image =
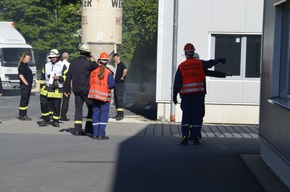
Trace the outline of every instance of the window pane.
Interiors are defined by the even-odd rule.
[[[289,9],[285,9],[283,10],[282,21],[282,26],[281,45],[281,55],[280,60],[281,58],[280,69],[280,96],[286,98],[289,93],[290,89],[288,88],[289,86],[289,72],[288,74],[289,68],[289,57],[290,45],[289,41],[290,41],[289,37],[290,27],[289,20],[290,22],[289,16],[290,18],[290,13]]]
[[[225,58],[227,59],[227,63],[223,65],[221,64],[216,65],[215,68],[216,71],[227,72],[231,72],[233,75],[240,76],[240,70],[241,50],[241,36],[221,35],[216,35],[215,46],[215,58]]]
[[[27,48],[4,48],[2,49],[3,53],[3,65],[5,66],[14,67],[18,66],[18,63],[22,55],[26,53],[32,56],[32,50],[33,49]],[[30,66],[35,65],[35,63],[32,57],[29,64]]]
[[[287,69],[286,79],[287,79],[286,83],[287,89],[287,97],[289,101],[290,99],[290,39],[289,35],[290,31],[290,10],[288,6],[286,17],[287,23],[287,27],[285,31],[285,34],[284,34],[286,39],[285,39],[287,50],[284,50],[288,52],[285,53],[285,57],[287,57],[286,61]]]
[[[261,43],[261,36],[251,35],[253,36],[247,36],[247,42],[246,61],[246,77],[251,78],[259,78],[260,76],[260,61]]]

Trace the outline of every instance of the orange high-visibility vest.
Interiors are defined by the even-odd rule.
[[[204,80],[205,76],[204,73],[203,64],[201,60],[193,59],[195,58],[190,58],[183,62],[179,65],[179,70],[181,71],[182,77],[182,86],[180,92],[180,94],[189,94],[199,92],[204,92]]]
[[[108,80],[108,75],[111,74],[111,71],[106,68],[105,67],[104,78],[102,79],[97,78],[101,68],[102,67],[98,67],[98,68],[91,72],[90,79],[90,88],[88,96],[88,98],[93,99],[99,100],[105,102],[110,102],[111,100],[111,95],[112,97],[111,90],[109,89]]]

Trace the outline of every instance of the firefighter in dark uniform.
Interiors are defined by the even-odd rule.
[[[41,73],[40,84],[40,99],[42,116],[42,120],[39,125],[45,127],[50,120],[51,116],[50,109],[54,113],[52,114],[53,124],[51,124],[55,127],[59,127],[60,111],[61,101],[63,94],[63,83],[66,79],[66,75],[68,71],[66,67],[59,59],[60,54],[57,49],[52,49],[48,56],[51,59],[45,65],[42,69]]]
[[[90,87],[89,83],[90,79],[90,73],[99,66],[93,59],[90,50],[89,44],[84,43],[80,45],[79,49],[80,53],[80,56],[70,62],[70,65],[65,84],[64,93],[65,95],[69,96],[71,89],[71,79],[72,81],[72,86],[75,98],[75,115],[74,119],[75,135],[80,135],[91,134],[93,133],[92,122],[92,108],[93,102],[88,97]],[[82,128],[83,110],[83,106],[84,102],[88,108],[88,112],[87,117],[85,128],[85,133]]]
[[[182,145],[188,145],[189,129],[190,124],[193,123],[193,140],[195,145],[201,144],[199,140],[199,136],[201,129],[201,119],[202,111],[204,103],[204,96],[205,92],[204,87],[204,80],[205,76],[204,71],[205,69],[210,68],[220,62],[224,63],[226,59],[221,59],[206,61],[198,60],[193,57],[195,50],[194,46],[190,43],[185,45],[184,49],[186,60],[179,65],[175,75],[173,90],[173,103],[177,105],[177,95],[179,92],[181,99],[181,110],[183,111],[182,118],[182,123],[181,127],[182,133],[182,141],[179,143]]]
[[[115,77],[114,99],[116,109],[117,117],[116,115],[116,120],[122,120],[124,117],[124,109],[123,102],[125,87],[125,83],[127,71],[125,64],[120,60],[120,55],[117,53],[116,52],[113,56],[114,60],[117,65],[117,67]]]
[[[30,55],[26,54],[23,54],[19,62],[18,71],[20,81],[21,95],[19,109],[19,120],[25,121],[29,121],[32,119],[31,118],[27,116],[28,105],[29,103],[32,86],[33,81],[33,77],[32,70],[29,68],[28,63],[30,60]]]

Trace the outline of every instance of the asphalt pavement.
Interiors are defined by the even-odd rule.
[[[45,127],[39,127],[37,123],[40,119],[39,95],[35,93],[31,98],[28,115],[32,117],[32,121],[21,121],[17,119],[18,114],[19,96],[15,95],[0,97],[1,110],[0,115],[0,166],[0,192],[97,192],[185,192],[189,191],[200,192],[238,192],[289,191],[262,162],[259,156],[258,125],[204,125],[202,144],[197,146],[191,143],[187,146],[180,145],[180,123],[161,122],[152,120],[142,115],[142,110],[137,114],[128,107],[125,111],[125,119],[121,121],[115,121],[114,105],[111,107],[109,123],[107,127],[107,135],[111,138],[105,141],[95,140],[87,136],[73,136],[73,98],[68,116],[71,121],[61,122],[58,128],[49,125]],[[145,115],[155,108],[146,108]],[[261,170],[267,173],[262,176]]]

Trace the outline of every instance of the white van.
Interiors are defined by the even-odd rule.
[[[18,74],[18,64],[20,59],[22,55],[26,53],[30,55],[31,59],[28,65],[32,71],[33,75],[33,83],[32,88],[36,88],[36,67],[35,60],[33,52],[32,47],[26,43],[26,41],[22,35],[14,28],[14,22],[6,22],[0,21],[0,76],[2,81],[2,85],[4,90],[19,89],[20,87],[20,82]]]

